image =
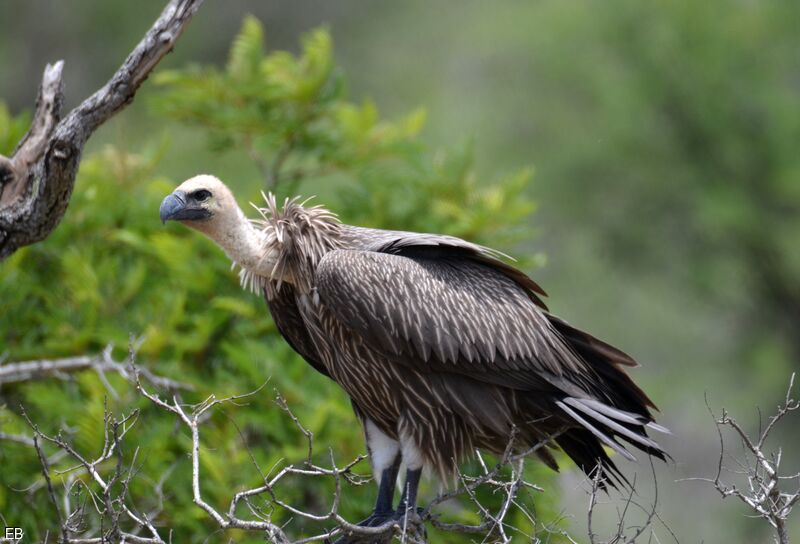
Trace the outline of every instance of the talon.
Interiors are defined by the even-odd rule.
[[[397,511],[385,513],[373,513],[367,518],[356,524],[361,527],[377,527],[391,520],[403,519],[397,517]],[[376,535],[371,536],[354,534],[352,535],[345,535],[336,540],[332,544],[346,544],[367,543],[372,542],[379,543],[387,540]],[[325,544],[331,544],[329,539]]]
[[[407,508],[401,505],[394,513],[395,519],[401,520],[404,518]],[[422,507],[416,507],[416,512],[410,511],[411,515],[409,518],[410,520],[415,513],[417,518],[421,523],[425,509]]]

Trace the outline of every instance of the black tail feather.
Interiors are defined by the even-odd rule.
[[[604,471],[609,472],[615,469],[602,446],[607,446],[628,460],[636,460],[621,442],[632,445],[652,456],[662,460],[668,457],[661,447],[648,435],[647,430],[670,432],[654,422],[650,409],[656,406],[625,372],[624,367],[638,366],[632,358],[618,349],[574,327],[557,317],[548,314],[550,323],[575,354],[585,362],[593,377],[564,375],[561,379],[577,384],[582,391],[576,393],[573,387],[560,387],[564,395],[553,400],[564,415],[582,428],[575,431],[570,431],[571,437],[564,440],[567,447],[561,446],[587,474],[600,463]]]
[[[624,371],[623,367],[639,366],[632,358],[620,350],[572,326],[565,321],[548,313],[548,318],[551,324],[577,355],[596,373],[599,379],[596,389],[586,392],[592,394],[612,405],[623,410],[644,416],[652,420],[648,408],[657,409],[655,405]]]
[[[585,429],[573,429],[559,436],[556,441],[561,448],[589,478],[594,478],[598,469],[602,471],[598,483],[599,487],[604,490],[609,486],[616,489],[620,487],[630,487],[630,483],[616,466],[602,446],[600,441],[589,431]]]

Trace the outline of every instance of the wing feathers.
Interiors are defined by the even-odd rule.
[[[629,452],[610,437],[605,434],[561,401],[556,401],[556,405],[560,407],[567,414],[589,431],[604,443],[628,460],[631,461],[636,461],[636,458]]]
[[[635,425],[644,425],[649,421],[642,416],[614,408],[596,400],[592,399],[583,399],[569,398],[564,401],[577,408],[580,405],[584,405],[596,412],[599,412],[607,416],[623,422]]]
[[[596,421],[600,422],[620,435],[637,444],[654,449],[660,449],[657,443],[643,434],[638,434],[606,416],[593,409],[586,404],[582,403],[580,399],[570,398],[566,398],[563,402],[582,412]],[[643,423],[636,423],[637,426],[643,427]]]
[[[459,257],[433,258],[429,255],[414,257],[354,250],[335,250],[323,257],[317,269],[317,289],[322,301],[344,322],[378,343],[372,347],[392,355],[415,359],[420,370],[431,370],[431,366],[420,366],[419,362],[435,364],[448,368],[460,368],[465,370],[538,369],[560,374],[564,368],[579,366],[579,361],[559,339],[546,317],[529,297],[527,292],[503,274],[483,264]]]
[[[536,395],[587,432],[574,441],[565,437],[567,447],[580,458],[603,448],[586,445],[589,434],[630,461],[636,458],[614,438],[620,438],[663,460],[665,453],[645,432],[645,428],[667,431],[653,422],[647,407],[653,404],[621,368],[637,364],[626,354],[542,310],[536,295],[540,290],[525,275],[470,244],[456,245],[450,238],[437,238],[433,247],[416,246],[429,238],[417,236],[411,241],[393,241],[367,250],[345,249],[331,251],[322,258],[315,273],[320,301],[345,325],[391,362],[428,374],[450,375],[449,380],[461,376],[476,384],[492,384],[512,389],[519,394]],[[479,393],[475,398],[461,396],[469,388],[460,387],[449,392],[468,414],[485,425],[496,427],[503,420],[483,414],[469,403],[486,404]]]
[[[625,366],[635,367],[639,364],[628,355],[620,350],[604,342],[581,330],[575,328],[562,319],[549,313],[548,316],[549,320],[562,335],[567,338],[580,350],[601,355],[613,363]]]

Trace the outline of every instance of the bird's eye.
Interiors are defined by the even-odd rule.
[[[204,189],[200,189],[191,194],[195,201],[201,202],[206,200],[212,196],[210,191]]]

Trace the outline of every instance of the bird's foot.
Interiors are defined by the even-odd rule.
[[[376,544],[386,542],[390,542],[392,535],[392,531],[387,531],[387,535],[377,535],[347,534],[332,542],[334,544]],[[374,512],[367,518],[358,523],[357,526],[362,527],[378,527],[392,521],[397,521],[402,518],[402,513],[398,518],[398,511],[380,512]]]
[[[426,533],[422,517],[424,509],[420,507],[409,509],[403,506],[392,512],[380,513],[374,513],[357,524],[360,527],[378,527],[389,524],[386,532],[376,535],[369,535],[354,533],[343,535],[331,544],[382,544],[390,542],[395,531],[393,527],[396,526],[408,536],[415,536],[419,538],[409,540],[413,542],[419,541],[426,542]],[[325,543],[330,544],[331,540]]]
[[[376,513],[374,512],[367,518],[356,524],[361,527],[377,527],[391,520],[397,519],[396,516],[396,512],[389,511],[384,513]]]
[[[404,541],[413,543],[418,542],[427,542],[427,535],[423,518],[424,508],[420,507],[412,508],[408,508],[401,504],[394,513],[394,517],[404,537]]]

